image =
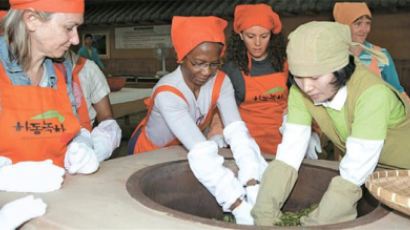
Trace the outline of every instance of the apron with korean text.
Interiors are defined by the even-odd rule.
[[[0,155],[10,158],[15,163],[22,161],[40,161],[48,159],[52,159],[53,163],[64,168],[64,159],[67,145],[80,130],[80,125],[72,110],[63,73],[55,66],[57,81],[56,89],[48,87],[13,85],[4,69],[3,65],[0,64],[0,124],[1,130]]]

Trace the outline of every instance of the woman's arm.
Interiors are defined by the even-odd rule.
[[[351,134],[346,141],[346,153],[340,163],[340,173],[343,178],[359,186],[363,184],[365,180],[373,171],[377,165],[387,132],[388,127],[392,124],[399,121],[400,115],[405,110],[400,111],[401,102],[397,98],[394,93],[384,85],[378,85],[370,88],[360,96],[356,104]]]
[[[105,95],[101,100],[94,104],[93,105],[97,115],[96,118],[99,123],[105,120],[112,119],[113,119],[113,115],[110,102],[108,95]]]

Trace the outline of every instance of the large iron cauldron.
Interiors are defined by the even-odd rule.
[[[130,195],[147,207],[165,212],[178,218],[229,228],[242,229],[252,229],[256,227],[245,226],[222,222],[223,214],[222,210],[214,198],[197,180],[192,173],[190,169],[187,161],[177,161],[151,166],[143,169],[131,175],[127,182],[127,189]],[[302,165],[299,171],[299,176],[295,186],[288,200],[283,207],[283,211],[297,211],[309,207],[311,204],[318,203],[326,190],[331,179],[339,173],[335,170],[316,166]],[[380,205],[378,201],[363,187],[363,196],[358,205],[358,213],[359,217],[356,220],[332,225],[321,225],[322,229],[336,229],[358,226],[377,220],[388,213],[386,209]],[[227,164],[235,170],[232,159]]]

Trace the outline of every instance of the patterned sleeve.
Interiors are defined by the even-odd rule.
[[[84,68],[86,71],[86,76],[88,85],[90,92],[88,92],[91,96],[91,103],[94,104],[99,102],[103,97],[107,96],[110,92],[110,90],[105,76],[99,68],[94,62],[87,60],[86,64],[85,64]]]
[[[384,67],[381,73],[383,79],[391,85],[397,90],[401,93],[405,90],[404,89],[400,83],[398,74],[393,60],[391,56],[387,50],[386,49],[382,49],[383,53],[388,57],[389,64],[385,66]]]

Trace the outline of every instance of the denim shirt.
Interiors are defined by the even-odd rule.
[[[10,60],[8,49],[8,46],[5,41],[3,35],[0,38],[0,59],[3,66],[9,78],[13,85],[31,85],[31,81],[22,68],[17,62],[16,60]],[[47,87],[56,88],[57,78],[54,68],[53,61],[47,57],[44,61],[43,66],[45,70],[45,74],[46,80],[42,79],[42,83],[46,81],[46,84],[41,84],[40,88],[41,87]],[[75,99],[72,88],[71,70],[70,66],[66,66],[67,73],[65,75],[66,80],[67,84],[67,90],[70,100],[74,114],[77,114],[76,110],[76,106]]]

